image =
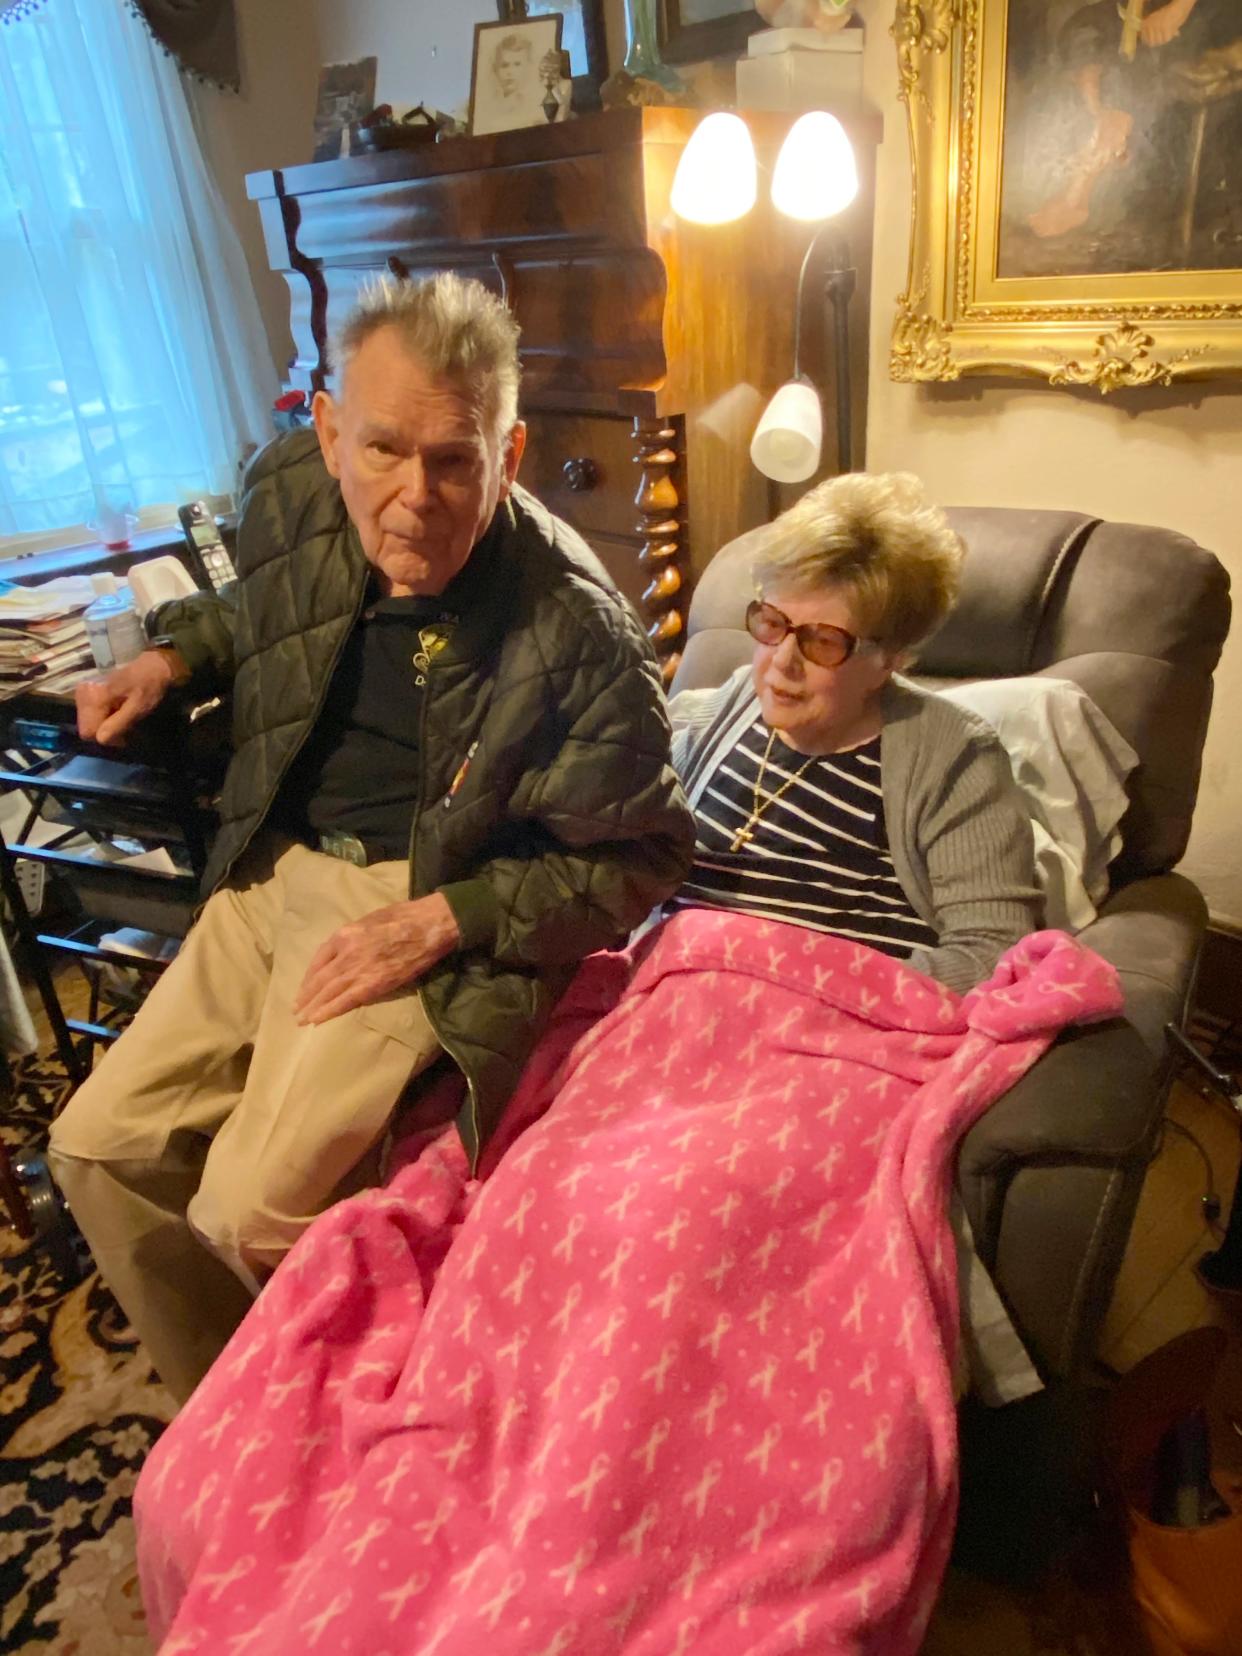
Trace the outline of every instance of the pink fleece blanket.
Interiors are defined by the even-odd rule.
[[[779,1656],[796,1651],[899,1655],[917,1650],[949,1549],[957,1495],[951,1373],[958,1305],[946,1200],[957,1139],[1068,1024],[1115,1014],[1121,1001],[1112,968],[1062,934],[1040,933],[1010,951],[989,983],[962,999],[887,957],[838,940],[745,917],[690,910],[669,921],[631,955],[597,956],[585,965],[514,1099],[505,1128],[510,1147],[470,1180],[456,1135],[444,1133],[385,1188],[339,1204],[309,1230],[143,1471],[136,1499],[144,1596],[163,1654],[423,1656]]]

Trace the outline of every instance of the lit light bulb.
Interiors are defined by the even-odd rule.
[[[749,131],[741,117],[724,111],[709,114],[695,129],[680,158],[672,186],[671,203],[674,212],[683,219],[702,224],[720,224],[740,218],[754,206],[757,193],[757,173],[755,155]]]
[[[839,120],[826,112],[813,111],[801,116],[792,126],[779,152],[772,183],[772,200],[783,214],[802,220],[816,220],[834,216],[850,204],[858,193],[858,175],[852,146]]]

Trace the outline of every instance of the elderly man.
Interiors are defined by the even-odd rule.
[[[50,1161],[100,1267],[173,1392],[184,1399],[225,1343],[265,1277],[319,1211],[372,1174],[373,1156],[407,1083],[438,1060],[463,1072],[467,1088],[457,1127],[475,1159],[579,958],[615,942],[680,883],[692,856],[693,824],[668,761],[668,728],[655,666],[640,629],[579,537],[514,484],[526,433],[517,417],[517,327],[481,285],[445,275],[423,284],[383,282],[367,293],[339,336],[339,394],[315,396],[315,430],[276,441],[254,461],[242,516],[235,603],[203,594],[162,607],[149,651],[78,694],[81,733],[115,742],[177,683],[205,693],[232,683],[235,745],[200,919],[136,1019],[54,1125]]]

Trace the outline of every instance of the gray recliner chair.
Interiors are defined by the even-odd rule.
[[[930,685],[1037,673],[1077,681],[1139,754],[1108,899],[1081,938],[1118,968],[1126,995],[1125,1019],[1067,1034],[966,1136],[960,1153],[959,1184],[979,1248],[1045,1378],[1076,1379],[1092,1361],[1173,1074],[1163,1026],[1185,1020],[1207,918],[1203,897],[1187,879],[1170,871],[1184,852],[1191,823],[1216,666],[1230,621],[1229,576],[1215,556],[1174,532],[1052,511],[972,507],[948,512],[967,549],[959,602],[945,625],[922,650],[913,677]],[[687,643],[672,691],[719,683],[752,653],[744,619],[756,530],[721,549],[698,583],[689,614]]]

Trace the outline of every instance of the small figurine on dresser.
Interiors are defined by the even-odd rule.
[[[815,29],[822,33],[833,33],[848,22],[853,10],[853,0],[753,0],[754,8],[769,26],[779,28]]]
[[[569,73],[569,54],[561,50],[551,50],[541,59],[539,69],[540,78],[544,91],[541,107],[548,123],[561,122],[569,118],[571,112],[572,82]]]

